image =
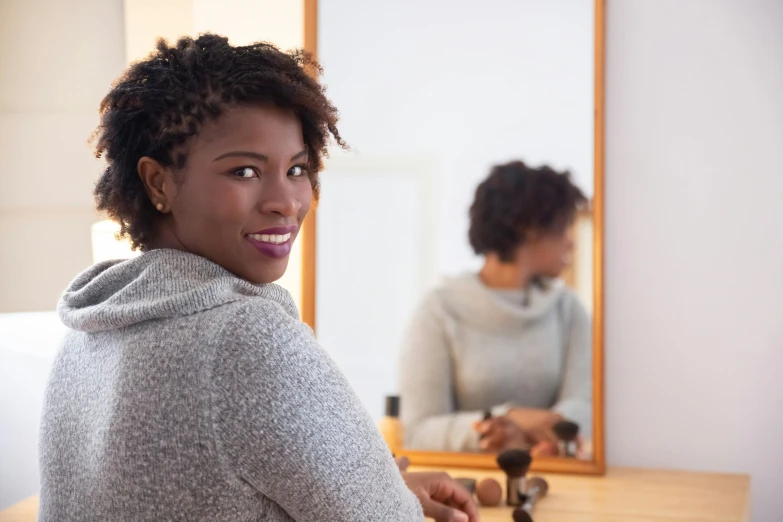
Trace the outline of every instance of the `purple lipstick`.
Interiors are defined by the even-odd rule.
[[[244,236],[256,250],[263,255],[276,259],[280,259],[289,255],[298,229],[297,225],[274,227],[247,234]]]

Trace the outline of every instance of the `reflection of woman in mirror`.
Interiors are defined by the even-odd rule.
[[[485,258],[479,274],[468,274],[449,280],[426,296],[415,313],[402,349],[399,367],[402,414],[407,436],[406,444],[413,449],[441,451],[496,451],[511,447],[552,448],[557,441],[551,427],[563,418],[578,423],[582,434],[591,433],[591,320],[577,297],[557,278],[569,264],[573,243],[570,228],[580,207],[586,203],[585,197],[565,173],[559,173],[547,167],[531,168],[519,161],[497,166],[478,187],[470,213],[469,240],[475,252]],[[484,411],[491,411],[493,418],[483,421]]]

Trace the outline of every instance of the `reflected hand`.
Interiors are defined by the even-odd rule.
[[[543,441],[536,444],[531,448],[530,453],[531,457],[535,458],[540,457],[556,457],[559,453],[557,444],[550,441]]]
[[[474,428],[481,437],[479,445],[482,450],[493,452],[499,452],[506,449],[517,448],[525,448],[529,446],[525,432],[511,420],[507,417],[495,417],[488,420],[475,423]]]
[[[425,517],[431,518],[438,522],[479,522],[478,512],[471,494],[455,481],[447,473],[429,472],[414,472],[412,473],[403,473],[403,477],[408,487],[418,498],[422,506]]]
[[[530,453],[533,458],[540,457],[557,457],[559,454],[558,444],[548,441],[543,441],[535,445],[530,451]],[[577,437],[576,441],[576,458],[583,459],[585,458],[584,454],[583,441],[582,437]]]
[[[550,442],[556,446],[558,440],[552,429],[555,424],[564,419],[560,415],[549,410],[522,408],[512,408],[507,415],[525,434],[528,442],[534,445],[543,442]]]

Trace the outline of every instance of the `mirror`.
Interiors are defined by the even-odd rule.
[[[385,414],[385,396],[397,396],[406,437],[397,452],[408,456],[413,464],[458,467],[494,467],[497,450],[521,446],[536,453],[533,470],[602,473],[604,469],[602,393],[603,67],[603,3],[599,0],[509,0],[484,4],[410,1],[377,3],[335,0],[318,5],[317,51],[330,97],[341,112],[341,132],[352,150],[334,150],[322,176],[321,200],[316,214],[314,280],[304,271],[303,287],[313,290],[302,300],[315,302],[316,336],[337,363],[371,414],[379,421]],[[519,242],[498,260],[499,244],[510,237],[502,222],[520,219]],[[542,173],[541,166],[549,166],[558,173]],[[576,427],[578,443],[569,441]]]

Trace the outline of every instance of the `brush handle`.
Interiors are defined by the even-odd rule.
[[[558,448],[558,456],[564,458],[575,458],[576,454],[573,448],[575,446],[575,442],[561,439],[557,442]]]
[[[484,410],[483,415],[482,422],[485,421],[491,420],[493,417],[492,412],[489,410]],[[483,440],[488,434],[484,434],[479,437],[479,440]]]
[[[527,481],[525,477],[515,477],[507,476],[507,504],[510,506],[519,506],[524,504],[527,499]]]
[[[539,487],[534,486],[530,488],[526,499],[524,503],[521,508],[522,509],[531,514],[534,508],[536,503],[539,499],[541,491]]]
[[[531,514],[537,502],[543,498],[548,493],[548,483],[542,477],[533,477],[527,481],[528,491],[527,497],[523,505],[519,509]]]

